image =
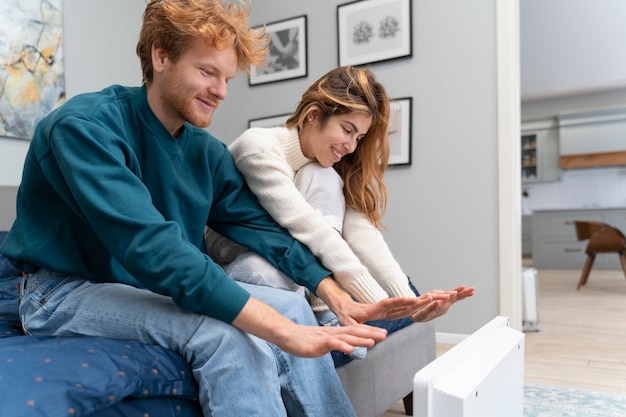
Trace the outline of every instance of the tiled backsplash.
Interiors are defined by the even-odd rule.
[[[538,209],[582,208],[593,207],[626,207],[626,167],[591,168],[566,170],[561,172],[561,180],[556,182],[531,184],[522,184],[522,190],[528,192],[528,197],[522,197],[522,212],[526,214]]]

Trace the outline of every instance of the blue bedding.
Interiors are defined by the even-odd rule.
[[[18,313],[18,293],[16,285],[21,281],[20,272],[11,266],[6,259],[0,256],[0,392],[2,396],[0,403],[0,416],[23,417],[41,416],[96,417],[203,417],[197,399],[197,387],[189,366],[179,355],[162,347],[131,341],[92,337],[51,337],[25,336],[22,331]],[[6,232],[0,232],[0,243],[4,239]]]

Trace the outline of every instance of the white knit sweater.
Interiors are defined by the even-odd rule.
[[[292,236],[307,246],[333,274],[338,283],[361,302],[373,303],[389,297],[414,297],[405,275],[391,253],[381,233],[365,216],[353,209],[347,208],[343,226],[343,237],[326,221],[321,213],[311,207],[295,186],[294,181],[295,173],[303,166],[314,161],[305,157],[301,149],[297,130],[280,127],[272,128],[252,128],[243,133],[229,148],[237,167],[262,205],[280,225],[286,228]]]

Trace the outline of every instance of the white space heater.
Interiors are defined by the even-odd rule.
[[[498,316],[471,335],[420,370],[414,377],[414,417],[523,417],[524,371],[524,333],[511,328],[507,317]]]
[[[522,311],[523,331],[542,331],[538,326],[538,271],[534,268],[524,268],[522,271]]]

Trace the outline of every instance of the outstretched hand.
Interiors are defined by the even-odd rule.
[[[474,295],[475,291],[475,287],[460,286],[448,291],[436,290],[432,290],[424,294],[426,296],[433,296],[443,294],[447,294],[450,296],[446,299],[433,299],[433,302],[417,309],[411,315],[411,320],[418,322],[424,322],[432,320],[445,314],[454,303],[465,299]]]
[[[459,286],[451,290],[432,290],[418,297],[406,297],[388,298],[377,303],[369,304],[356,302],[346,292],[339,288],[332,278],[326,278],[317,286],[318,294],[328,305],[337,316],[341,325],[346,326],[374,320],[393,320],[408,317],[415,321],[427,321],[432,320],[446,313],[454,303],[474,295],[475,287]]]
[[[358,324],[347,326],[308,326],[295,324],[293,328],[287,331],[288,337],[283,338],[277,345],[281,350],[291,354],[303,357],[317,357],[334,350],[349,353],[353,352],[355,347],[371,347],[377,342],[381,342],[386,338],[387,332],[383,329],[363,324]]]
[[[374,304],[367,304],[355,302],[344,305],[342,309],[334,312],[338,317],[340,322],[343,326],[358,323],[362,323],[373,320],[393,320],[408,317],[417,322],[423,322],[430,321],[445,314],[457,302],[463,300],[474,295],[475,287],[460,286],[450,290],[432,290],[416,298],[389,298]]]
[[[344,304],[342,310],[334,311],[343,326],[375,320],[393,320],[410,316],[417,310],[423,309],[430,305],[435,301],[446,301],[450,295],[443,293],[433,293],[418,297],[410,298],[401,297],[395,298],[389,298],[373,304],[358,303],[354,301]]]

